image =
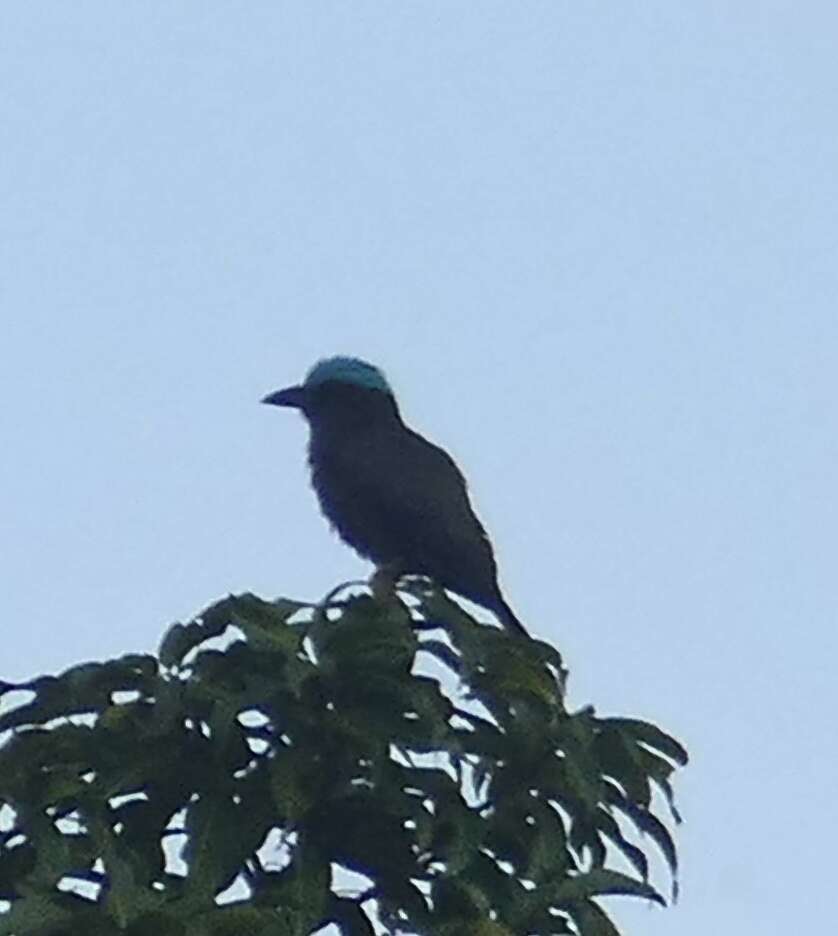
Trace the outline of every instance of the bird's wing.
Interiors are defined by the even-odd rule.
[[[489,543],[486,532],[475,513],[471,504],[465,477],[449,454],[415,433],[411,433],[413,452],[406,453],[421,470],[414,475],[415,491],[411,485],[410,505],[419,516],[431,519],[441,534],[455,541],[465,540],[469,541],[478,540]]]
[[[397,436],[384,440],[371,438],[367,445],[357,443],[336,454],[342,464],[335,470],[354,490],[346,492],[346,502],[354,501],[358,506],[359,534],[354,530],[341,530],[349,541],[366,539],[367,552],[376,561],[386,558],[402,560],[413,571],[430,575],[443,585],[482,603],[494,598],[497,589],[495,564],[490,542],[470,503],[465,479],[452,458],[444,451],[411,430],[403,429]]]

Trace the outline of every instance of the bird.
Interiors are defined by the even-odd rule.
[[[530,636],[501,593],[493,547],[471,504],[464,475],[448,453],[404,424],[391,384],[379,368],[357,357],[337,356],[321,359],[309,370],[302,383],[269,393],[261,403],[300,410],[310,426],[308,457],[312,484],[322,511],[342,540],[394,580],[407,573],[429,577],[438,585],[491,611],[505,628],[520,635]]]

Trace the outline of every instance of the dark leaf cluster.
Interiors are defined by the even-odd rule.
[[[343,934],[410,933],[446,936],[577,933],[583,936],[613,936],[617,932],[597,898],[621,893],[664,903],[650,880],[648,846],[653,841],[677,879],[671,773],[687,759],[681,744],[650,723],[565,709],[563,663],[553,647],[480,624],[421,580],[403,583],[402,597],[334,594],[320,606],[262,600],[250,594],[220,600],[188,625],[175,624],[163,638],[158,656],[131,655],[0,689],[0,936],[148,936],[307,936],[333,923]]]

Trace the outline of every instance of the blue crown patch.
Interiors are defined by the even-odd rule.
[[[304,382],[305,387],[314,387],[329,381],[337,381],[392,394],[392,389],[382,371],[370,364],[360,359],[346,356],[335,356],[318,362],[308,373]]]

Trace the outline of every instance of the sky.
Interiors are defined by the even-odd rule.
[[[165,628],[231,591],[317,600],[338,582],[368,574],[369,568],[329,532],[306,481],[304,424],[296,414],[258,405],[265,392],[297,381],[317,358],[336,353],[362,355],[385,369],[409,423],[452,452],[469,478],[474,501],[495,542],[505,592],[530,630],[560,647],[571,673],[571,704],[654,720],[688,744],[693,761],[675,783],[681,809],[681,902],[672,910],[612,902],[626,935],[810,932],[831,917],[838,766],[836,735],[836,396],[838,392],[838,55],[838,8],[827,2],[594,2],[237,2],[5,3],[0,10],[0,440],[0,580],[4,600],[0,678],[18,679],[132,651],[154,651]]]

